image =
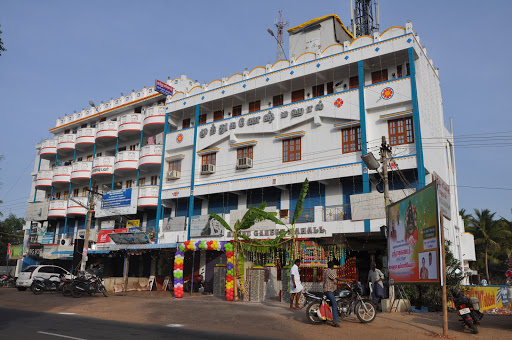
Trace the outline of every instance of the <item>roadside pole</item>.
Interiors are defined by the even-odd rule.
[[[81,263],[80,267],[80,271],[85,271],[87,257],[87,253],[89,240],[90,230],[92,217],[92,213],[94,209],[94,193],[91,191],[89,191],[89,207],[86,209],[88,210],[87,215],[86,231],[85,236],[83,249]]]
[[[382,171],[382,175],[384,183],[384,193],[385,205],[386,223],[388,223],[388,207],[390,203],[389,200],[389,193],[388,170],[388,163],[387,158],[388,152],[391,153],[389,148],[387,145],[385,136],[382,136],[382,140],[381,147],[380,151],[381,155],[380,161],[383,167]],[[394,286],[390,284],[389,287],[389,300],[393,305],[394,295]]]
[[[443,335],[445,338],[448,334],[448,320],[447,305],[446,274],[445,251],[445,247],[444,222],[444,218],[443,214],[440,214],[440,218],[441,240],[441,249],[442,263],[441,267],[442,277],[442,298],[443,320]]]

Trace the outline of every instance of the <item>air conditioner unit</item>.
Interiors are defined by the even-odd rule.
[[[205,164],[201,166],[201,174],[211,174],[215,173],[215,165],[211,164]]]
[[[241,158],[237,159],[237,168],[239,169],[252,168],[253,166],[253,160],[250,158]]]
[[[168,172],[167,173],[167,180],[173,180],[180,179],[181,175],[181,171],[173,170]]]

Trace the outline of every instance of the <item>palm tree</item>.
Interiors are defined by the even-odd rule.
[[[500,262],[497,257],[503,241],[512,236],[512,232],[508,230],[508,226],[501,220],[495,220],[494,217],[495,213],[492,213],[487,209],[480,210],[474,209],[475,216],[470,218],[470,224],[467,230],[473,234],[475,238],[475,245],[479,248],[480,256],[480,264],[482,255],[483,255],[487,282],[490,284],[489,266],[489,262],[496,263]]]
[[[468,213],[467,214],[465,209],[461,209],[459,212],[459,214],[461,217],[463,221],[464,225],[464,230],[467,231],[466,227],[470,226],[472,215]]]
[[[236,221],[232,228],[222,217],[212,212],[210,216],[219,222],[224,228],[233,233],[234,247],[234,272],[235,282],[238,282],[238,253],[240,238],[247,240],[252,240],[241,232],[252,227],[255,223],[260,222],[265,220],[269,220],[277,224],[284,225],[282,221],[277,218],[275,212],[268,212],[264,211],[267,202],[263,202],[259,207],[249,207],[248,210],[240,220]],[[237,284],[235,284],[234,289],[235,301],[238,300]],[[280,240],[288,231],[283,229],[278,236]]]
[[[297,251],[295,227],[296,222],[298,221],[302,214],[303,206],[302,206],[309,189],[309,182],[307,178],[306,178],[302,186],[295,208],[291,223],[291,235],[293,250],[293,257],[290,262],[291,263],[298,257]]]

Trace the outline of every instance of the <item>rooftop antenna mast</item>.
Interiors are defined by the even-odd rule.
[[[352,19],[353,32],[355,37],[358,37],[364,35],[372,35],[374,31],[378,31],[380,23],[379,14],[379,0],[354,0],[355,4],[355,7],[352,18],[354,15],[356,20]],[[352,8],[352,0],[351,0],[351,10]]]
[[[289,23],[288,21],[284,22],[283,19],[282,12],[283,11],[279,10],[279,18],[275,23],[277,30],[276,38],[277,42],[277,46],[276,55],[277,61],[284,59],[286,59],[286,57],[283,46],[283,35],[284,27],[288,25]]]

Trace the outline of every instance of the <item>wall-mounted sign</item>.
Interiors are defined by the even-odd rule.
[[[137,204],[138,188],[125,188],[127,189],[114,190],[104,193],[101,199],[101,204],[97,206],[95,213],[95,217],[101,217],[119,215],[128,215],[137,213]]]
[[[190,236],[195,238],[196,237],[218,237],[224,235],[224,227],[216,220],[210,217],[210,215],[195,215],[197,216],[192,216],[190,226]],[[223,214],[218,215],[223,217]]]
[[[22,244],[16,245],[11,245],[9,242],[7,251],[8,259],[10,260],[19,259],[23,258],[23,246]]]
[[[186,217],[184,216],[177,216],[179,217],[174,217],[164,218],[162,227],[162,231],[165,232],[181,232],[186,230]]]
[[[126,227],[129,228],[136,227],[140,227],[140,220],[138,219],[136,220],[128,220],[126,224]]]
[[[110,236],[111,240],[116,244],[149,244],[150,240],[147,234],[143,232],[127,232],[125,233],[111,233]]]
[[[27,221],[43,221],[47,220],[48,214],[49,202],[39,202],[37,203],[30,203],[27,205],[26,218]]]
[[[54,233],[52,232],[47,232],[42,235],[42,242],[41,242],[43,245],[48,244],[53,244],[54,242]]]
[[[439,207],[444,217],[451,221],[451,203],[450,186],[443,180],[439,176],[436,172],[432,172],[432,181],[437,181],[437,188]]]
[[[103,220],[105,221],[101,221],[101,228],[102,230],[113,229],[115,228],[115,220]]]

